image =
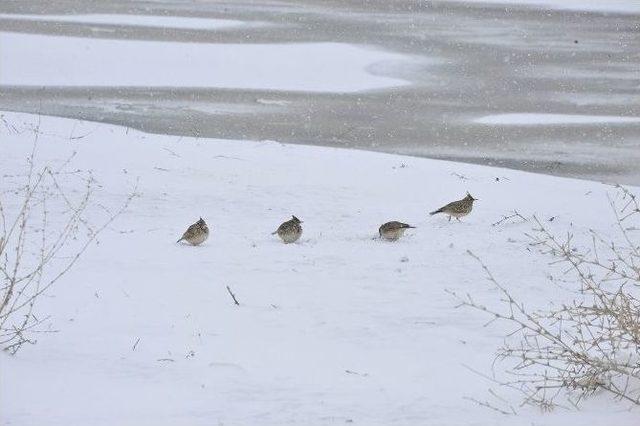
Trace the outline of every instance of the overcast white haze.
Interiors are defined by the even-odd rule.
[[[471,309],[458,308],[452,291],[498,307],[501,299],[470,252],[479,256],[501,283],[533,309],[573,302],[575,294],[549,276],[559,272],[550,257],[530,245],[534,214],[559,235],[585,235],[592,230],[621,244],[609,200],[619,197],[618,182],[640,196],[640,0],[403,1],[290,2],[68,1],[52,4],[32,0],[0,4],[0,210],[8,219],[20,213],[20,193],[33,153],[36,169],[49,166],[73,203],[85,191],[79,173],[89,171],[96,182],[92,200],[68,246],[43,274],[50,279],[85,238],[88,224],[98,224],[133,196],[126,210],[107,226],[65,275],[37,299],[33,312],[42,321],[18,353],[0,352],[0,426],[204,425],[521,426],[635,426],[640,424],[640,407],[598,391],[577,408],[566,402],[552,411],[523,403],[520,392],[497,383],[509,379],[495,362],[496,350],[514,328]],[[47,222],[29,222],[32,229],[63,227],[70,200],[60,196],[47,198]],[[477,198],[471,214],[458,221],[427,213],[470,193]],[[209,239],[197,248],[175,241],[201,216],[211,229]],[[272,232],[293,214],[302,220],[303,236],[295,244],[283,244]],[[379,240],[377,227],[394,219],[416,227],[395,243]],[[25,256],[37,259],[36,241]]]

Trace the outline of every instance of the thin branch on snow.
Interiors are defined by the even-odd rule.
[[[240,305],[236,297],[228,285],[227,284],[226,288],[228,292],[232,298],[235,305],[238,306]]]
[[[528,222],[528,219],[521,215],[518,211],[514,210],[513,209],[512,213],[507,215],[503,215],[501,219],[491,224],[494,226],[494,227],[506,222],[510,222],[517,221],[520,223]]]
[[[463,399],[470,401],[482,407],[490,409],[504,415],[516,415],[517,413],[513,407],[510,407],[511,411],[507,411],[499,408],[492,404],[488,401],[481,401],[477,399],[470,397],[463,397]]]

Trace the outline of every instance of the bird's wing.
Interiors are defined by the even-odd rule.
[[[187,238],[196,235],[196,234],[198,230],[198,226],[199,225],[195,224],[190,226],[189,227],[185,232],[183,235],[183,238]]]

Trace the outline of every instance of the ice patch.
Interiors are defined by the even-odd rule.
[[[508,114],[502,114],[485,116],[472,121],[475,123],[489,125],[544,125],[567,124],[611,124],[634,123],[640,123],[640,117],[608,116],[582,115],[556,114],[524,113],[512,113]]]
[[[281,100],[265,99],[258,98],[256,101],[257,103],[267,105],[272,105],[285,106],[289,104],[290,104],[290,102],[285,100]]]
[[[409,56],[340,43],[252,44],[218,44],[114,40],[5,33],[0,33],[0,85],[31,86],[164,87],[205,87],[262,89],[319,92],[355,92],[406,85],[407,81],[368,73],[367,68],[376,63],[408,60]]]
[[[21,14],[0,14],[0,19],[5,19],[67,23],[110,25],[119,25],[162,28],[207,30],[239,27],[252,24],[244,21],[209,18],[203,18],[168,16],[144,15],[122,14],[97,14],[75,15],[43,15]]]

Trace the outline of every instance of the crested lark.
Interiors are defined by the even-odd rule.
[[[192,245],[196,246],[204,242],[208,238],[209,234],[209,229],[207,225],[201,217],[197,222],[188,227],[188,228],[183,235],[177,242],[186,241]]]
[[[392,221],[384,224],[379,228],[379,234],[382,239],[389,241],[396,241],[403,236],[406,229],[414,228],[416,227],[400,222],[396,221]]]
[[[449,215],[449,222],[451,219],[451,217],[455,217],[459,221],[461,217],[468,215],[472,210],[473,206],[473,202],[477,200],[471,194],[467,192],[466,197],[460,200],[452,202],[428,214],[433,215],[440,213],[443,213]]]
[[[296,241],[301,237],[302,233],[302,226],[300,225],[302,222],[296,216],[292,216],[292,219],[281,224],[276,231],[273,232],[272,235],[277,234],[282,240],[286,244],[292,243]]]

